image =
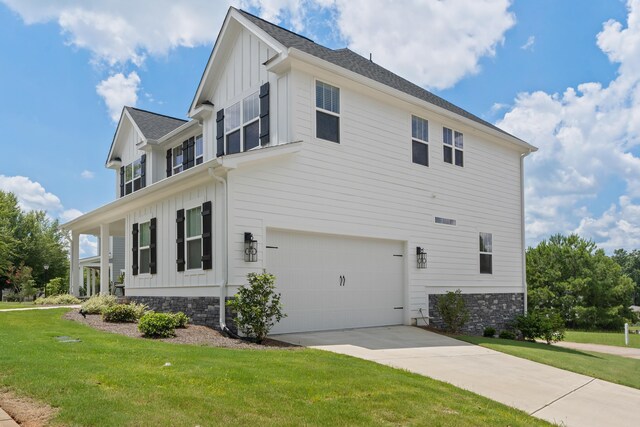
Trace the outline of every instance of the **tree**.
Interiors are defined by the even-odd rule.
[[[621,266],[622,272],[628,276],[635,283],[634,298],[634,305],[640,305],[640,250],[636,249],[630,252],[623,249],[618,249],[614,251],[612,259]]]
[[[632,280],[622,273],[621,267],[593,242],[582,238],[577,235],[564,236],[557,234],[542,242],[536,247],[527,249],[527,274],[529,310],[553,311],[561,315],[568,327],[592,329],[620,329],[625,322],[634,320],[635,316],[628,308],[633,300],[634,284]]]
[[[440,314],[444,322],[447,326],[448,331],[452,333],[458,333],[463,326],[468,321],[470,316],[460,289],[459,289],[454,292],[450,291],[439,297],[437,303]]]

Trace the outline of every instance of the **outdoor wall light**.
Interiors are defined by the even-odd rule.
[[[245,262],[257,262],[257,242],[254,238],[252,233],[246,232],[244,234],[244,258]]]
[[[417,261],[417,268],[419,269],[423,269],[427,268],[427,254],[423,247],[417,247],[416,249]]]

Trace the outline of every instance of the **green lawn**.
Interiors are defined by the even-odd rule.
[[[565,341],[571,342],[582,343],[600,344],[605,345],[625,347],[624,332],[594,332],[572,331],[568,330],[565,334]],[[640,348],[640,334],[633,334],[629,333],[629,347]]]
[[[640,360],[605,354],[592,352],[572,350],[540,343],[536,343],[490,338],[464,336],[455,338],[515,356],[523,358],[608,381],[640,389]]]
[[[0,309],[24,308],[30,307],[34,307],[34,304],[31,302],[0,302]]]
[[[60,408],[55,424],[112,426],[167,425],[175,426],[214,425],[353,425],[514,426],[549,425],[522,412],[435,380],[350,357],[309,349],[281,350],[237,350],[181,345],[131,338],[97,331],[83,325],[61,319],[64,309],[0,313],[0,385]],[[56,336],[67,336],[80,339],[80,343],[60,343]]]

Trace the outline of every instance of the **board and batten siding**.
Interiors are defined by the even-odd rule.
[[[198,270],[178,272],[176,262],[176,211],[180,209],[188,209],[201,206],[205,201],[211,201],[215,212],[216,198],[216,185],[212,183],[192,188],[176,195],[175,194],[142,209],[131,212],[126,219],[126,245],[128,249],[126,265],[126,293],[130,296],[218,296],[218,288],[214,285],[218,283],[221,278],[221,270],[218,265],[220,260],[214,259],[214,268],[210,270]],[[154,216],[157,220],[157,274],[139,274],[133,277],[131,266],[132,224],[148,222]],[[213,238],[215,243],[218,239],[216,231],[216,221],[214,216]],[[214,254],[216,246],[214,242]]]
[[[292,139],[304,141],[300,152],[292,156],[229,171],[230,217],[230,285],[244,284],[247,272],[270,268],[264,250],[267,227],[402,240],[406,242],[407,269],[406,300],[414,318],[419,308],[426,308],[426,294],[458,289],[466,293],[493,292],[523,292],[520,196],[520,152],[462,124],[409,104],[378,96],[371,90],[328,74],[316,77],[340,88],[340,144],[315,139],[315,76],[299,69],[290,72],[292,104]],[[411,114],[429,120],[429,167],[412,163],[411,142]],[[442,162],[442,126],[464,132],[464,168]],[[493,234],[493,275],[479,274],[479,231]],[[243,232],[252,232],[259,243],[258,263],[243,262]],[[415,246],[424,247],[428,253],[428,269],[416,269]],[[435,216],[456,219],[457,226],[435,224]]]

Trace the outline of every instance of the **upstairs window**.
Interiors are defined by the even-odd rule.
[[[480,270],[480,274],[492,274],[492,234],[480,232],[479,234]]]
[[[260,111],[260,103],[259,92],[255,92],[242,100],[225,109],[225,120],[226,154],[232,154],[250,150],[260,145],[260,123],[259,119]]]
[[[202,221],[201,208],[199,205],[198,207],[190,209],[186,211],[186,266],[187,270],[198,269],[202,268]]]
[[[146,155],[143,154],[142,156],[131,163],[121,167],[121,197],[132,193],[146,186],[145,174],[146,160]]]
[[[195,164],[198,165],[202,163],[203,163],[204,154],[203,151],[203,137],[202,135],[198,135],[195,140]]]
[[[338,143],[340,142],[340,93],[338,88],[322,82],[316,81],[316,137],[322,139]]]
[[[180,145],[174,148],[173,149],[173,174],[177,174],[183,170],[183,154],[182,145]]]
[[[133,164],[125,165],[124,174],[125,190],[125,194],[129,194],[132,193],[133,189]]]
[[[412,157],[413,163],[419,164],[425,166],[429,166],[429,157],[428,134],[428,121],[416,116],[412,116]]]
[[[189,138],[179,145],[167,151],[167,176],[175,175],[196,165],[203,163],[204,158],[203,145],[203,135],[197,135],[199,136]]]
[[[463,167],[464,163],[463,154],[463,133],[444,127],[443,128],[443,158],[446,163],[453,164],[457,166]]]

